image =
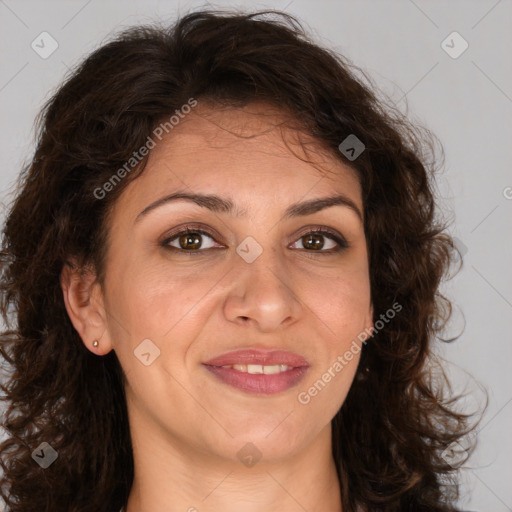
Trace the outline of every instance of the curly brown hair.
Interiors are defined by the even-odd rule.
[[[224,105],[242,105],[261,100],[294,114],[306,131],[357,172],[362,189],[374,318],[397,302],[404,309],[365,345],[355,379],[343,405],[332,421],[333,454],[339,477],[344,512],[354,512],[359,507],[373,511],[455,511],[457,464],[444,461],[443,452],[470,430],[468,416],[457,410],[442,377],[434,376],[434,343],[451,314],[451,303],[438,289],[458,251],[439,216],[435,197],[436,139],[428,130],[413,125],[362,79],[367,76],[344,58],[314,43],[296,18],[275,10],[253,13],[208,11],[188,13],[170,27],[136,26],[122,32],[85,59],[46,104],[37,118],[38,138],[35,154],[20,176],[19,186],[6,220],[2,241],[1,312],[8,329],[1,334],[0,351],[12,372],[2,389],[8,404],[2,422],[7,438],[0,446],[1,494],[11,512],[80,512],[117,511],[126,503],[133,480],[133,457],[124,392],[125,376],[114,351],[98,358],[83,345],[66,312],[59,276],[72,257],[82,269],[92,264],[101,284],[104,278],[107,216],[124,188],[144,170],[147,157],[104,198],[97,199],[97,190],[143,145],[157,124],[193,97]],[[44,470],[32,460],[32,452],[46,441],[59,453],[59,462]],[[355,161],[348,161],[337,147],[351,133],[364,142],[365,150]]]

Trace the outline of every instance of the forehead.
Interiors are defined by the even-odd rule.
[[[164,143],[155,148],[154,157],[159,158],[161,152],[169,151],[178,154],[190,153],[199,150],[201,154],[214,151],[221,156],[225,155],[243,157],[243,152],[251,152],[253,156],[259,153],[261,160],[265,157],[274,158],[310,160],[310,164],[318,166],[320,170],[327,170],[335,164],[342,164],[322,142],[312,137],[294,116],[265,103],[252,103],[243,107],[214,107],[208,104],[199,106],[181,120],[163,139]]]
[[[308,200],[316,196],[341,192],[351,196],[362,210],[359,181],[355,171],[305,131],[286,113],[266,104],[251,104],[242,108],[218,108],[199,104],[193,111],[186,115],[166,133],[151,151],[146,168],[142,174],[128,186],[122,195],[121,201],[133,199],[138,203],[153,200],[158,196],[178,188],[226,196],[241,195],[240,202],[251,202],[260,197],[274,197],[276,201],[293,202],[286,199],[292,196],[295,201],[308,194]]]

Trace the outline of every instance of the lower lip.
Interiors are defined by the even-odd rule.
[[[287,390],[294,386],[302,379],[308,368],[309,367],[298,367],[276,374],[251,374],[238,371],[232,368],[226,368],[217,366],[205,365],[207,369],[223,382],[244,392],[254,394],[262,394],[267,395],[279,393]]]

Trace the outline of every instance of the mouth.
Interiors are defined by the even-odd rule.
[[[246,393],[268,395],[283,392],[298,384],[303,378],[309,367],[309,363],[302,357],[290,352],[282,351],[243,350],[224,354],[202,364],[212,375],[225,384],[238,389]]]

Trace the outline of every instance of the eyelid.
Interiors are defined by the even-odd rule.
[[[298,235],[294,235],[295,239],[299,238],[313,232],[317,232],[323,234],[327,233],[333,237],[343,239],[346,243],[345,237],[340,233],[338,231],[323,225],[312,225],[314,226],[309,226],[299,233]]]
[[[188,223],[177,226],[170,231],[164,234],[159,241],[159,244],[164,244],[175,238],[182,233],[191,232],[204,234],[216,240],[218,238],[223,238],[216,231],[211,228],[204,227],[200,224],[192,223]]]

